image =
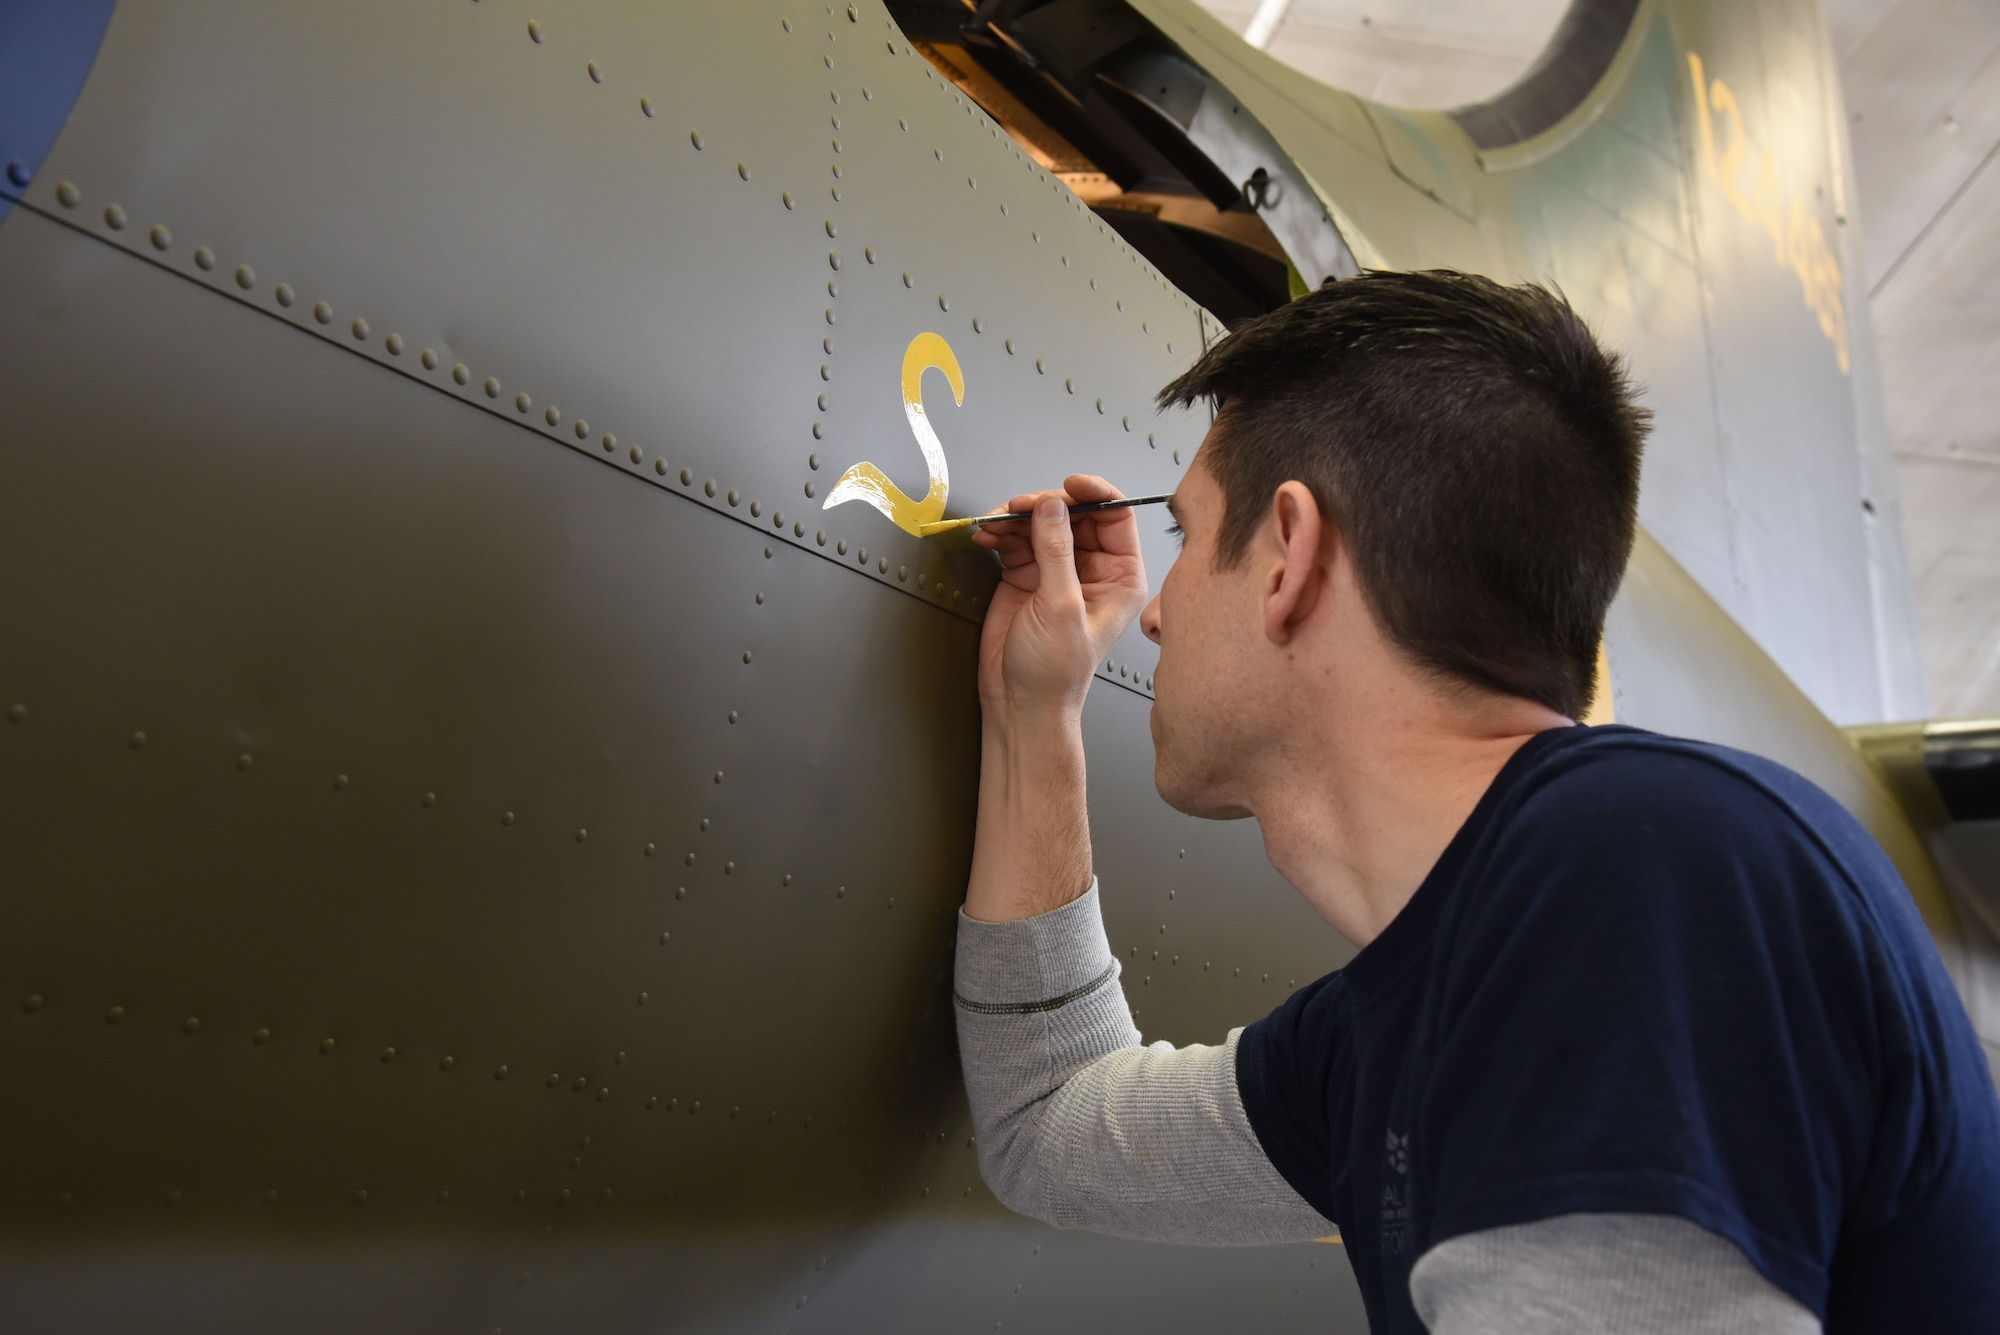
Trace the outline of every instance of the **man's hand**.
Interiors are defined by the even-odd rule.
[[[1004,573],[984,619],[978,683],[988,728],[1078,715],[1096,664],[1144,606],[1147,590],[1133,510],[1119,510],[1078,517],[1073,525],[1066,511],[1069,504],[1121,499],[1123,494],[1100,477],[1072,474],[1061,489],[1017,496],[995,513],[1033,511],[1033,521],[980,527],[972,540],[999,553]]]
[[[1033,521],[984,526],[973,540],[1001,555],[1004,576],[989,606],[982,634],[979,677],[983,724],[979,814],[966,914],[977,919],[1000,922],[1025,918],[1065,905],[1089,889],[1092,877],[1080,717],[1095,665],[1145,604],[1147,592],[1134,515],[1127,509],[1069,519],[1067,505],[1122,497],[1100,477],[1067,477],[1063,490],[1015,496],[1001,512],[1032,511]]]

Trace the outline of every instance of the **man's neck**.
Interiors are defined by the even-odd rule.
[[[1299,729],[1282,770],[1253,804],[1271,862],[1327,922],[1358,947],[1369,944],[1407,904],[1509,758],[1532,736],[1570,721],[1530,701],[1507,698],[1451,699],[1428,685],[1404,682],[1384,700],[1350,701],[1347,709],[1314,712],[1315,725]]]

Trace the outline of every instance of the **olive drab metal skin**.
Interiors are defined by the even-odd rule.
[[[971,841],[979,734],[972,666],[995,567],[966,541],[914,533],[1073,471],[1101,472],[1130,494],[1172,491],[1209,422],[1151,401],[1223,328],[940,69],[881,2],[650,4],[480,0],[263,5],[126,0],[98,15],[57,113],[0,124],[0,609],[0,1073],[0,1302],[20,1329],[392,1331],[1362,1329],[1346,1258],[1328,1244],[1214,1252],[1063,1234],[1007,1214],[981,1185],[956,1067],[949,968]],[[1831,787],[1883,837],[1942,932],[1950,921],[1925,853],[1885,786],[1712,594],[1713,518],[1715,415],[1794,413],[1851,478],[1865,461],[1852,385],[1873,373],[1859,306],[1815,250],[1808,297],[1758,295],[1702,325],[1703,283],[1734,293],[1734,260],[1689,259],[1716,220],[1687,88],[1689,43],[1734,86],[1743,127],[1768,76],[1825,66],[1808,0],[1756,22],[1719,3],[1639,4],[1563,121],[1525,133],[1379,109],[1285,77],[1182,0],[1090,10],[1180,61],[1188,142],[1244,178],[1302,282],[1415,263],[1557,277],[1638,361],[1662,415],[1644,540],[1607,636],[1620,717],[1765,750]],[[1127,992],[1147,1038],[1216,1042],[1349,954],[1266,865],[1255,826],[1187,820],[1155,795],[1147,717],[1157,651],[1133,630],[1100,665],[1084,717],[1096,862]],[[1858,515],[1819,504],[1816,480],[1791,501],[1847,636],[1867,598]],[[1760,232],[1740,244],[1755,284],[1797,287]],[[1745,599],[1785,597],[1794,566],[1745,563]],[[1158,511],[1139,516],[1155,580],[1175,556]]]

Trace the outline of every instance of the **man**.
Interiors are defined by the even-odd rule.
[[[1147,597],[1131,511],[1067,520],[1064,503],[1117,495],[1093,476],[1010,502],[1034,521],[980,534],[1006,569],[986,619],[978,674],[984,720],[979,826],[956,964],[959,1035],[984,1176],[1009,1206],[1059,1225],[1176,1241],[1244,1243],[1342,1236],[1376,1332],[2000,1331],[2000,1114],[1981,1050],[1906,892],[1874,842],[1829,797],[1785,769],[1745,754],[1625,728],[1583,728],[1603,619],[1631,549],[1645,418],[1616,360],[1551,292],[1439,272],[1369,275],[1317,292],[1240,329],[1161,394],[1165,404],[1213,399],[1220,413],[1171,506],[1185,547],[1141,621],[1161,650],[1152,718],[1160,793],[1193,816],[1258,819],[1272,864],[1360,954],[1218,1047],[1139,1046],[1099,917],[1088,832],[1079,716],[1094,666]]]

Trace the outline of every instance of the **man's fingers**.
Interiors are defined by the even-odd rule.
[[[1034,505],[1032,546],[1042,588],[1059,598],[1082,597],[1075,563],[1075,542],[1067,510],[1068,498],[1063,492],[1051,491],[1042,494]]]

